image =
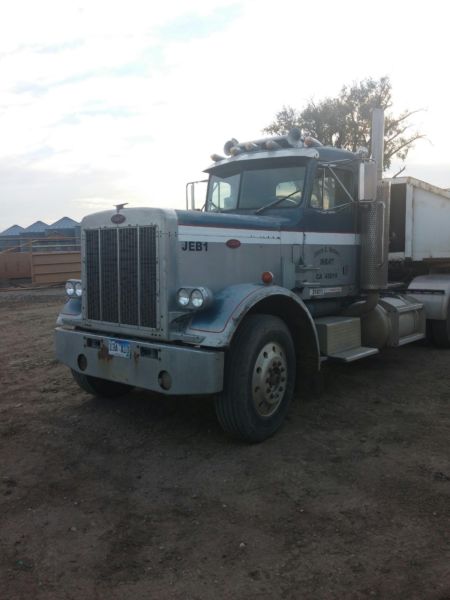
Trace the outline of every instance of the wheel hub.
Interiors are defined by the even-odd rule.
[[[252,394],[254,405],[258,413],[262,416],[271,416],[278,408],[285,394],[287,378],[287,364],[284,350],[280,344],[274,342],[270,342],[263,347],[257,357],[254,367],[252,379]]]

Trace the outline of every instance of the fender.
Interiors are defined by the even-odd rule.
[[[270,286],[254,284],[240,284],[227,287],[215,296],[213,305],[207,310],[195,314],[186,330],[187,334],[203,337],[201,345],[210,347],[223,348],[229,346],[235,333],[244,317],[251,312],[264,312],[277,315],[286,320],[296,345],[311,372],[320,370],[320,353],[317,332],[312,316],[303,301],[295,294],[286,288],[274,285]]]
[[[57,326],[68,325],[75,325],[81,321],[82,314],[82,303],[81,298],[77,297],[78,298],[69,298],[62,309],[58,316],[56,323]]]
[[[408,286],[408,294],[424,305],[427,319],[436,320],[446,320],[449,313],[450,291],[450,274],[441,273],[443,274],[434,274],[422,275],[414,278]]]

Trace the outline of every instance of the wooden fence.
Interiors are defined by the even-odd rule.
[[[31,278],[31,252],[4,252],[0,254],[0,280],[25,279]]]
[[[48,237],[44,238],[23,240],[15,246],[6,249],[0,252],[0,280],[31,279],[32,284],[57,284],[62,283],[71,278],[80,278],[81,262],[79,239],[58,236],[52,238]]]
[[[64,283],[67,279],[74,278],[80,278],[81,272],[81,256],[79,251],[73,252],[61,251],[63,252],[53,252],[39,253],[33,252],[31,255],[31,276],[33,284],[43,284]]]

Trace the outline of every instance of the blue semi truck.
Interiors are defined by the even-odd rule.
[[[428,336],[440,347],[450,347],[450,193],[413,179],[382,180],[383,111],[374,110],[372,157],[326,146],[294,129],[287,135],[240,143],[235,138],[226,143],[223,156],[213,155],[213,163],[207,170],[207,196],[197,207],[193,183],[188,187],[191,204],[184,210],[124,207],[89,215],[82,222],[82,278],[66,282],[67,302],[58,319],[56,331],[56,356],[71,369],[76,382],[89,394],[109,397],[126,395],[136,386],[166,394],[208,394],[214,397],[217,417],[225,432],[252,443],[266,439],[282,425],[297,387],[315,379],[327,360],[351,362],[379,353],[384,347],[404,345]]]

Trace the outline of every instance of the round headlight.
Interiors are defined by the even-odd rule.
[[[194,289],[191,294],[190,299],[191,303],[194,308],[200,308],[203,306],[204,302],[204,298],[203,293],[199,290],[198,289]]]
[[[177,291],[177,298],[178,304],[183,307],[189,306],[188,305],[190,300],[190,296],[188,291],[183,288]]]
[[[75,292],[75,288],[73,282],[69,281],[67,283],[66,281],[65,288],[66,294],[70,297],[74,296]]]
[[[81,297],[82,295],[82,286],[81,282],[77,282],[75,285],[75,293],[77,297]]]

